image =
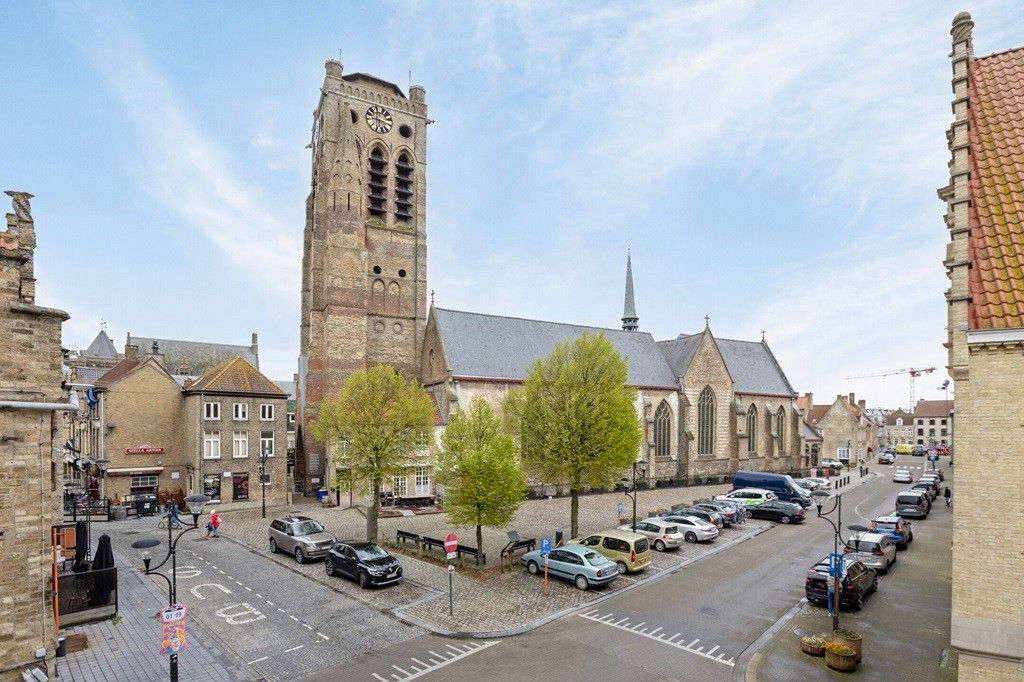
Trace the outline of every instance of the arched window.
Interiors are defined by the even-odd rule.
[[[746,431],[747,431],[748,451],[750,453],[755,453],[757,450],[757,413],[756,406],[751,405],[748,409]]]
[[[402,152],[396,162],[396,205],[395,216],[398,221],[407,222],[413,219],[413,172],[414,168],[408,153]]]
[[[671,412],[667,402],[663,400],[659,405],[655,413],[654,420],[654,430],[655,452],[656,457],[671,457]]]
[[[379,279],[374,280],[372,285],[371,308],[372,309],[379,312],[384,310],[385,296],[385,286],[383,281]]]
[[[895,426],[903,426],[903,420],[902,418],[898,418],[897,417]]]
[[[777,453],[781,455],[785,452],[785,413],[784,409],[781,405],[776,415],[776,427],[775,429],[778,441]]]
[[[698,428],[698,455],[714,454],[715,430],[715,403],[714,394],[710,386],[706,386],[699,395],[697,406]]]
[[[387,162],[383,152],[380,147],[375,147],[370,151],[369,164],[368,197],[369,212],[372,216],[384,217],[386,213],[387,171]]]
[[[385,296],[385,312],[393,314],[397,314],[401,312],[401,288],[399,284],[395,282],[388,283],[386,298]]]

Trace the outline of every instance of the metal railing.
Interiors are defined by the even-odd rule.
[[[117,567],[95,570],[78,573],[66,573],[58,576],[58,610],[62,627],[66,617],[76,615],[75,622],[81,622],[88,619],[88,612],[95,611],[98,618],[116,614],[118,609]],[[114,613],[109,613],[112,607]]]

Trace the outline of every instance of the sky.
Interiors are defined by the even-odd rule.
[[[64,344],[86,347],[103,324],[121,350],[127,334],[248,345],[251,332],[259,333],[261,370],[273,379],[290,379],[296,367],[304,201],[311,181],[308,144],[326,58],[401,85],[423,84],[429,111],[427,197],[428,283],[441,307],[617,328],[621,325],[626,250],[631,250],[640,328],[661,340],[701,330],[706,314],[718,337],[767,340],[795,389],[825,403],[849,391],[881,408],[907,405],[907,376],[849,379],[907,367],[936,367],[917,382],[918,398],[944,398],[947,279],[941,264],[948,238],[936,189],[948,183],[946,133],[951,121],[950,25],[955,12],[969,8],[975,21],[975,53],[981,55],[1024,44],[1024,13],[1018,0],[974,2],[871,2],[386,3],[8,2],[0,6],[0,188],[32,192],[37,238],[38,303],[65,309]]]

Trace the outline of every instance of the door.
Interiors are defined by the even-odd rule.
[[[354,579],[357,577],[357,557],[354,551],[351,547],[345,546],[341,552],[342,556],[341,564],[340,568],[342,573]]]
[[[568,553],[561,550],[553,550],[550,554],[548,560],[548,567],[549,573],[564,577],[568,575],[571,568],[568,563]]]

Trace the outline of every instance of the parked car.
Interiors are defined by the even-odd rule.
[[[752,517],[766,519],[786,524],[793,523],[800,523],[804,521],[805,515],[804,508],[800,505],[780,500],[769,500],[761,504],[750,507],[748,509]]]
[[[926,448],[922,445],[914,445],[911,454],[914,456],[924,456],[926,453]]]
[[[769,500],[777,499],[775,493],[767,489],[739,489],[723,495],[715,496],[714,500],[732,501],[747,507],[763,503]]]
[[[611,529],[589,535],[584,538],[571,540],[569,544],[578,544],[592,549],[616,563],[619,574],[629,572],[638,572],[644,570],[651,562],[651,555],[648,537],[640,534],[618,529]]]
[[[866,597],[877,590],[877,572],[857,560],[844,561],[844,570],[839,582],[840,591],[839,598],[840,610],[852,608],[858,610],[862,608]],[[805,581],[805,595],[809,602],[828,603],[828,581],[831,579],[828,574],[828,557],[826,556],[809,569]]]
[[[723,502],[700,502],[693,505],[694,508],[708,511],[716,512],[721,516],[724,527],[729,527],[736,523],[736,508]]]
[[[896,446],[890,445],[885,448],[883,455],[884,454],[893,455],[895,455],[896,452],[895,447]]]
[[[898,483],[911,483],[913,479],[912,475],[909,470],[905,469],[897,469],[893,474],[892,481]]]
[[[894,464],[896,460],[895,453],[891,453],[888,451],[879,456],[879,464]]]
[[[338,542],[331,547],[324,560],[325,571],[327,576],[339,575],[356,580],[362,589],[371,586],[382,586],[399,582],[402,577],[402,568],[398,559],[376,544],[368,542]]]
[[[896,498],[895,513],[902,517],[927,518],[931,507],[931,502],[927,493],[920,490],[908,490],[899,493]]]
[[[904,519],[897,515],[890,515],[877,518],[870,522],[869,527],[870,531],[874,532],[887,534],[892,542],[896,545],[897,549],[906,549],[913,540],[913,531],[911,522]]]
[[[809,491],[828,489],[830,485],[828,480],[822,478],[810,477],[794,479],[797,485],[803,489]]]
[[[698,517],[686,515],[673,514],[662,517],[664,521],[677,524],[686,541],[692,543],[698,542],[713,541],[719,536],[718,528],[712,523]]]
[[[820,462],[820,467],[823,468],[829,469],[831,473],[836,474],[840,473],[845,466],[843,462],[833,459],[825,459]]]
[[[683,507],[673,508],[670,514],[678,516],[693,516],[706,522],[714,525],[718,528],[724,527],[724,519],[719,512],[712,510],[708,510],[695,506]]]
[[[912,486],[910,490],[920,490],[924,492],[929,496],[930,500],[934,500],[938,494],[938,484],[929,480],[920,481],[920,480]]]
[[[781,500],[798,504],[805,508],[811,507],[812,502],[809,492],[800,487],[790,475],[755,471],[741,470],[736,472],[733,478],[733,490],[752,489],[770,490]]]
[[[336,542],[336,538],[325,530],[322,524],[314,519],[299,515],[288,515],[277,519],[273,520],[269,529],[269,547],[272,554],[281,551],[292,554],[298,563],[302,563],[308,559],[325,557]]]
[[[914,446],[910,444],[906,443],[902,443],[895,446],[895,451],[897,455],[912,455],[914,451]]]
[[[857,531],[851,534],[844,547],[844,552],[849,557],[853,557],[870,567],[881,573],[888,573],[889,569],[896,561],[896,546],[886,534]]]
[[[662,552],[680,547],[684,542],[684,536],[677,524],[659,517],[649,517],[636,523],[635,532],[645,536],[651,541],[655,550]],[[618,529],[633,532],[632,524],[624,524]]]
[[[552,549],[548,557],[548,572],[550,576],[574,583],[578,589],[585,591],[591,587],[605,585],[616,579],[620,573],[616,563],[605,556],[586,546],[575,544],[570,544]],[[543,574],[544,558],[538,549],[524,554],[521,558],[522,563],[531,575]]]

